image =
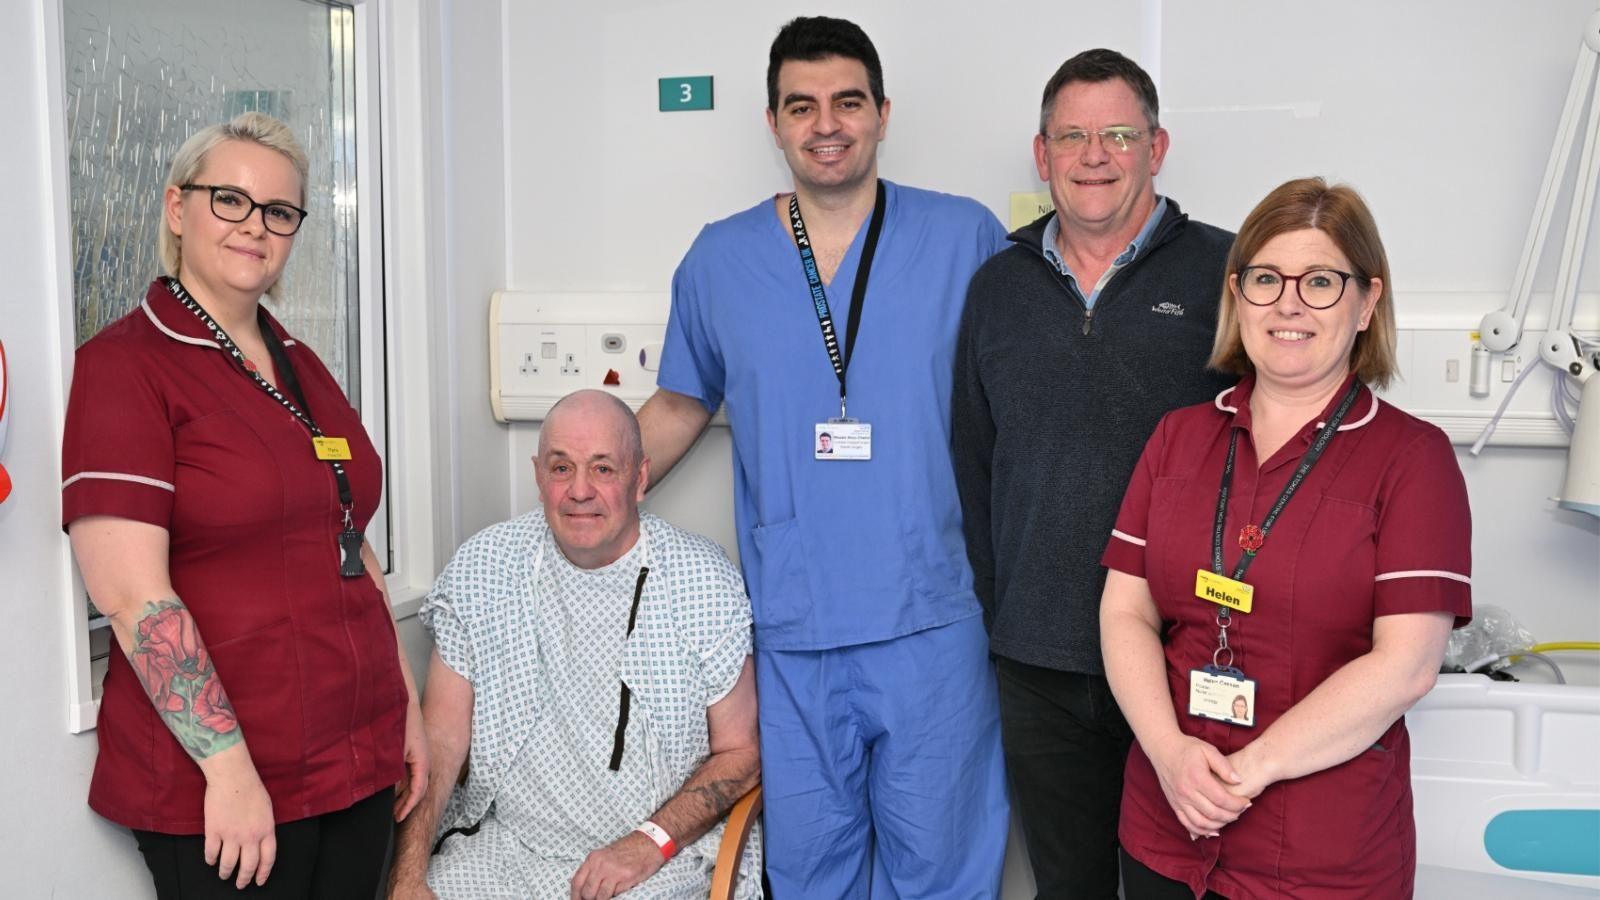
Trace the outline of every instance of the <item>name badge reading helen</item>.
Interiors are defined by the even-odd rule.
[[[319,460],[348,460],[352,459],[351,451],[347,439],[336,437],[319,436],[312,439],[316,455]]]
[[[1198,598],[1244,613],[1251,612],[1253,597],[1253,586],[1204,569],[1199,569],[1196,576],[1195,593]]]

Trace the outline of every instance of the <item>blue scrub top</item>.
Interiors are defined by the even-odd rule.
[[[979,614],[965,551],[950,451],[950,405],[954,348],[968,283],[978,266],[1005,246],[1005,232],[991,211],[971,199],[886,184],[886,213],[848,374],[849,416],[872,425],[871,461],[814,460],[815,425],[838,414],[838,382],[828,358],[797,250],[771,199],[703,229],[674,275],[672,307],[658,380],[658,386],[699,399],[711,411],[724,404],[733,432],[736,520],[742,565],[753,606],[757,645],[774,650],[815,650],[881,641]],[[867,228],[862,226],[826,291],[842,349],[851,295]]]

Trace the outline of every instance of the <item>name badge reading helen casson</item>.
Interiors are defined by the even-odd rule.
[[[1237,670],[1208,667],[1190,671],[1189,713],[1193,716],[1221,721],[1245,727],[1254,727],[1256,703],[1256,684]]]
[[[312,439],[316,455],[319,460],[348,460],[352,459],[351,451],[347,439],[336,437],[319,436]]]
[[[1253,586],[1204,569],[1199,569],[1196,576],[1195,593],[1197,597],[1242,613],[1250,613],[1253,599]]]

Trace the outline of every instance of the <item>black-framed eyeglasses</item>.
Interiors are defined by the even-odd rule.
[[[1357,275],[1335,269],[1313,269],[1296,276],[1287,275],[1270,266],[1247,266],[1238,273],[1240,292],[1246,301],[1254,305],[1264,307],[1274,305],[1282,296],[1287,282],[1294,282],[1301,301],[1308,307],[1319,310],[1330,308],[1339,302],[1349,281]]]
[[[244,222],[259,208],[262,212],[263,224],[269,232],[282,236],[292,236],[300,229],[309,211],[288,204],[279,202],[263,204],[257,203],[244,191],[232,187],[204,184],[188,183],[178,186],[182,191],[209,190],[211,197],[211,212],[220,219],[235,223]]]
[[[1094,131],[1076,129],[1054,134],[1045,133],[1044,137],[1047,143],[1065,153],[1077,154],[1086,150],[1093,138],[1098,136],[1104,149],[1109,152],[1126,153],[1144,141],[1147,136],[1146,132],[1130,126],[1113,126]]]

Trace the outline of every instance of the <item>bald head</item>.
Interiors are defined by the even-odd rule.
[[[640,529],[638,504],[648,483],[648,462],[643,456],[639,426],[631,410],[613,395],[599,390],[580,390],[560,400],[547,415],[540,433],[535,475],[547,521],[563,555],[582,568],[598,568],[619,559],[636,543]]]
[[[608,392],[586,388],[569,394],[556,403],[546,416],[540,432],[538,451],[540,457],[544,457],[549,447],[549,435],[561,426],[562,420],[570,416],[592,427],[603,423],[616,430],[619,441],[616,448],[619,462],[630,468],[636,467],[643,456],[642,439],[637,419],[628,405]]]

